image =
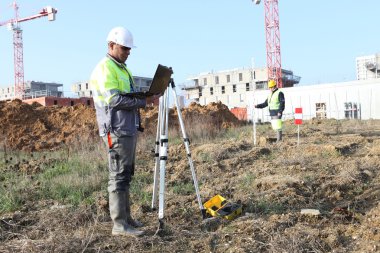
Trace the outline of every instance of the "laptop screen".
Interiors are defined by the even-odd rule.
[[[148,92],[151,94],[159,94],[164,93],[169,84],[171,77],[171,76],[173,73],[172,69],[163,65],[159,64],[158,65],[158,66],[154,76],[153,79],[152,83]]]

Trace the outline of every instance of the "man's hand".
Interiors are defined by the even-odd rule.
[[[160,96],[161,98],[162,94],[156,94],[158,95],[153,95],[146,98],[146,104],[150,104],[154,103],[154,101],[158,100]]]

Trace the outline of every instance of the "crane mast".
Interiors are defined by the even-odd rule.
[[[268,78],[276,81],[278,87],[280,88],[283,86],[282,81],[281,53],[280,42],[279,17],[278,0],[264,0],[265,22],[266,46],[266,54],[267,62]],[[259,4],[262,0],[253,0],[255,4]]]
[[[19,23],[46,16],[48,16],[48,21],[54,21],[57,10],[49,6],[41,10],[38,14],[31,16],[23,18],[19,18],[18,10],[19,8],[15,0],[12,5],[14,9],[15,13],[15,18],[4,22],[0,22],[0,26],[7,25],[9,29],[13,31],[14,58],[14,81],[15,79],[14,88],[14,98],[18,98],[22,99],[25,91],[24,75],[23,52],[23,45],[22,30],[19,25]]]

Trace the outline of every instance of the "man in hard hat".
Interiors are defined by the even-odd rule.
[[[268,106],[271,118],[271,122],[273,130],[277,131],[277,142],[281,141],[282,139],[282,120],[281,120],[285,106],[285,98],[283,92],[280,90],[278,88],[275,80],[269,80],[268,84],[268,88],[269,88],[271,92],[265,102],[260,104],[255,105],[255,108],[264,108]]]
[[[143,226],[139,221],[135,220],[131,217],[130,196],[129,188],[135,169],[135,153],[137,138],[137,133],[140,121],[138,110],[155,101],[161,95],[156,95],[145,98],[132,96],[136,91],[136,87],[131,73],[125,63],[130,54],[131,50],[134,46],[132,34],[126,29],[122,27],[115,27],[109,33],[107,38],[108,46],[108,54],[97,65],[93,71],[90,80],[90,84],[92,88],[97,120],[100,134],[108,148],[109,172],[109,181],[108,186],[110,215],[113,221],[112,235],[124,235],[141,236],[144,232],[135,228]]]

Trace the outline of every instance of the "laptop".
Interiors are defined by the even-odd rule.
[[[163,66],[165,65],[158,64],[156,71],[151,84],[148,91],[131,93],[127,95],[129,95],[139,97],[145,97],[164,93],[169,84],[170,80],[171,80],[171,76],[173,73],[172,69],[169,67]]]

